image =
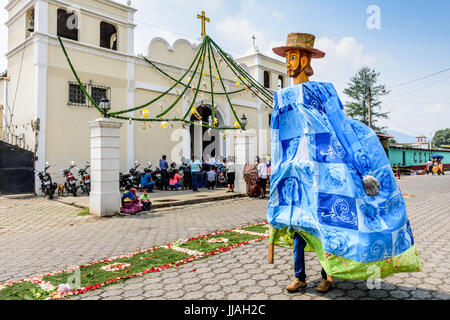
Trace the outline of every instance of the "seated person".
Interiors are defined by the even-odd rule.
[[[226,182],[225,176],[223,172],[220,172],[220,174],[218,178],[218,186],[221,187],[226,187],[227,183]]]
[[[179,182],[179,180],[183,178],[183,174],[181,177],[178,173],[178,170],[174,169],[169,174],[170,182],[169,180],[169,185],[172,191],[178,191],[178,188],[182,186],[181,185]]]
[[[143,193],[140,198],[140,200],[143,206],[142,211],[149,211],[151,210],[151,206],[152,204],[149,197],[148,193],[146,189],[144,189]]]
[[[207,173],[207,178],[208,182],[207,187],[208,189],[212,189],[213,190],[216,184],[216,174],[215,169],[212,165]]]
[[[153,192],[153,190],[155,186],[155,182],[153,182],[151,174],[149,169],[146,169],[144,175],[142,175],[140,183],[141,187],[148,191],[149,192]]]
[[[122,204],[121,212],[123,213],[134,214],[139,212],[142,211],[142,204],[139,200],[137,196],[137,190],[128,185],[126,188],[125,192],[122,196],[121,200]]]

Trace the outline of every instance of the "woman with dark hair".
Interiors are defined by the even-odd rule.
[[[172,191],[178,191],[178,188],[182,186],[181,185],[179,182],[179,180],[183,178],[183,176],[180,176],[177,169],[174,169],[169,172],[169,178],[170,180],[169,185]]]
[[[136,189],[131,187],[132,186],[128,185],[127,184],[125,192],[122,196],[121,200],[122,204],[121,212],[124,213],[133,214],[137,213],[141,211],[143,206],[139,199],[138,198]]]

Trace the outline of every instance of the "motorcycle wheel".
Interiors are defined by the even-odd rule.
[[[78,196],[77,195],[77,188],[76,187],[72,187],[72,192],[74,197]]]
[[[50,190],[49,195],[49,199],[52,200],[53,200],[54,196],[52,192]]]

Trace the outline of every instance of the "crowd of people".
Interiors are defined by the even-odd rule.
[[[445,175],[444,170],[444,165],[440,162],[434,161],[430,158],[425,164],[424,170],[420,170],[416,172],[417,174],[421,175],[425,174],[427,175],[432,174],[433,176],[436,172],[439,175]],[[400,179],[401,175],[402,168],[405,168],[399,163],[393,165],[393,171],[397,178]]]
[[[159,166],[161,175],[159,185],[159,190],[167,191],[190,190],[194,192],[199,192],[199,188],[206,188],[209,190],[213,190],[217,188],[228,188],[227,192],[234,192],[235,174],[236,168],[233,157],[222,158],[218,157],[211,157],[201,160],[193,155],[190,159],[182,158],[181,164],[177,165],[174,161],[170,165],[167,160],[167,156],[164,154],[159,162]],[[146,169],[141,177],[140,186],[144,191],[140,198],[138,197],[136,189],[131,186],[127,186],[122,196],[122,205],[121,212],[132,214],[142,211],[147,211],[151,210],[151,202],[147,193],[152,193],[156,185],[152,177],[150,170]]]
[[[170,190],[174,191],[183,190],[191,190],[194,192],[198,192],[200,188],[214,189],[218,187],[228,187],[228,192],[234,192],[235,170],[235,165],[232,157],[224,158],[212,157],[206,160],[201,160],[193,155],[190,160],[183,157],[180,166],[175,163],[168,164],[165,154],[160,161],[161,179],[159,190]]]
[[[439,163],[432,161],[430,158],[428,162],[427,161],[425,167],[425,171],[428,176],[431,173],[433,176],[435,172],[434,172],[433,168],[436,168],[436,173],[439,175],[445,175],[443,165],[442,163]]]

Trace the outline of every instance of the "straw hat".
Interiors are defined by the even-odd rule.
[[[286,53],[291,50],[299,49],[305,51],[311,52],[313,58],[323,58],[325,55],[325,53],[315,48],[314,49],[315,36],[311,34],[305,33],[289,33],[287,39],[286,46],[284,46],[273,48],[273,52],[279,56],[286,57]]]

